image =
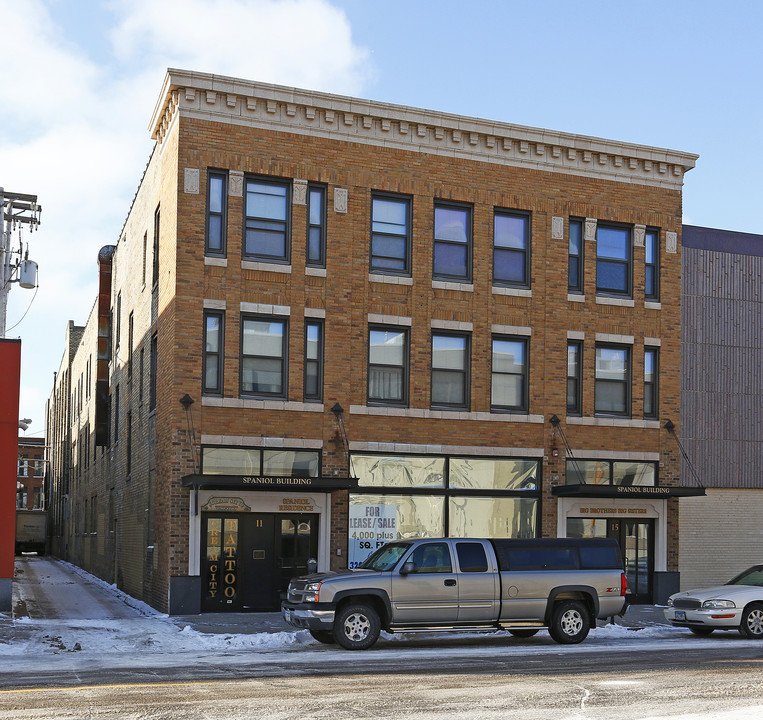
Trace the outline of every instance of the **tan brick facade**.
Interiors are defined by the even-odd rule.
[[[538,534],[553,536],[564,530],[561,502],[551,489],[565,484],[565,445],[549,419],[556,414],[575,458],[656,461],[660,487],[679,484],[676,441],[660,426],[670,418],[679,427],[681,178],[696,157],[622,144],[586,142],[527,129],[514,137],[498,128],[492,137],[481,122],[359,102],[353,113],[332,109],[351,105],[350,99],[308,94],[304,102],[282,89],[253,85],[215,87],[212,76],[170,77],[155,118],[157,144],[114,254],[113,303],[121,295],[120,344],[111,363],[110,390],[120,387],[119,441],[90,467],[81,494],[97,486],[99,525],[114,538],[74,557],[96,572],[163,610],[181,607],[171,596],[198,574],[200,551],[194,491],[182,485],[183,476],[198,475],[201,446],[320,447],[322,477],[347,477],[347,453],[332,406],[340,403],[351,452],[533,457],[540,462]],[[327,195],[325,271],[306,268],[307,205],[290,201],[290,262],[278,264],[242,261],[246,193],[231,192],[232,177],[240,174],[288,181],[291,194],[296,180],[322,184]],[[631,297],[621,300],[596,296],[596,239],[584,241],[584,296],[567,298],[569,218],[659,229],[660,302],[649,302],[644,295],[645,249],[633,243]],[[240,395],[241,315],[272,306],[288,321],[288,390],[281,400]],[[407,408],[368,405],[368,323],[377,318],[403,320],[409,331],[409,400]],[[397,193],[411,200],[411,276],[380,275],[369,271],[371,203],[373,192]],[[433,204],[438,199],[466,204],[472,211],[472,279],[464,284],[433,281]],[[452,412],[431,407],[432,328],[468,329],[471,343],[468,408]],[[491,336],[518,331],[529,340],[529,403],[522,413],[491,413]],[[496,207],[530,214],[530,287],[518,290],[493,285],[493,221]],[[631,348],[630,418],[597,417],[594,409],[595,347],[614,339]],[[204,258],[208,169],[228,173],[226,257]],[[204,307],[224,312],[223,395],[202,397]],[[316,310],[324,320],[323,403],[303,403],[304,322]],[[324,520],[331,520],[320,557],[333,568],[346,566],[348,542],[348,491],[335,490]],[[654,570],[677,571],[677,499],[653,500],[658,526]],[[582,340],[582,414],[571,419],[566,416],[567,338]],[[644,345],[659,346],[659,419],[644,421]],[[151,291],[154,212],[161,208],[158,291]],[[157,335],[156,411],[148,409],[151,336]],[[71,371],[73,385],[93,347],[92,317]],[[131,473],[125,473],[126,413],[132,417]],[[132,375],[128,377],[128,318],[133,315]],[[138,365],[143,351],[143,399],[139,398]],[[147,240],[146,281],[143,285],[143,235]],[[187,414],[179,400],[187,393],[194,401]],[[386,132],[398,134],[396,143],[383,141]],[[439,140],[459,148],[440,150]]]

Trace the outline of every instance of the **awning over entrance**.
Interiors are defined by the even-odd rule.
[[[595,485],[588,484],[559,485],[552,488],[552,495],[567,497],[616,498],[654,498],[689,497],[706,496],[705,488],[695,487],[658,486]]]
[[[309,477],[250,476],[213,474],[194,474],[184,476],[181,480],[183,486],[192,487],[197,490],[208,489],[253,490],[275,490],[314,491],[325,492],[333,490],[353,489],[358,487],[358,478],[337,477]]]

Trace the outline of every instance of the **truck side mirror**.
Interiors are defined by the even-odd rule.
[[[404,563],[399,572],[401,575],[405,576],[415,571],[415,565],[413,561],[408,561]]]

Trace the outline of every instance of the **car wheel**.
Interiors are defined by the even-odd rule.
[[[754,603],[750,605],[744,610],[740,627],[740,633],[748,638],[757,639],[763,639],[763,604]]]
[[[590,623],[588,610],[582,602],[573,600],[558,602],[553,609],[552,618],[549,628],[549,633],[556,642],[563,644],[575,644],[581,642],[587,637],[590,627]]]
[[[336,642],[334,637],[332,631],[326,630],[314,630],[310,629],[308,631],[313,638],[317,641],[324,644],[333,644]]]
[[[517,629],[511,630],[510,628],[509,633],[513,636],[520,638],[528,638],[534,636],[539,631],[536,629]]]
[[[336,613],[333,631],[333,635],[337,643],[346,649],[353,650],[362,650],[371,647],[379,638],[381,627],[379,615],[373,608],[366,604],[360,603],[346,605]]]
[[[714,628],[690,627],[689,626],[689,630],[694,634],[698,636],[708,636],[713,633]]]

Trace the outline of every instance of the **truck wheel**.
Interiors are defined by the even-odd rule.
[[[556,642],[563,644],[574,644],[582,642],[587,636],[590,628],[590,623],[588,611],[582,602],[573,600],[567,600],[557,603],[553,610],[551,622],[549,628],[549,633]]]
[[[756,603],[750,605],[744,610],[740,627],[740,633],[747,638],[756,639],[763,639],[763,605]]]
[[[332,631],[328,630],[315,630],[309,629],[308,631],[311,636],[317,641],[324,644],[333,644],[336,642],[333,635]]]
[[[536,629],[519,629],[511,630],[510,628],[509,633],[513,636],[519,638],[528,638],[534,636],[539,631]]]
[[[378,640],[381,628],[379,614],[371,607],[365,603],[348,604],[336,613],[333,631],[333,635],[336,641],[343,647],[350,650],[363,650],[369,648]]]

